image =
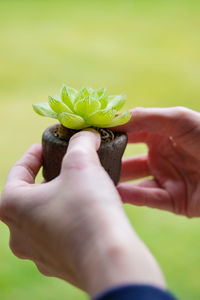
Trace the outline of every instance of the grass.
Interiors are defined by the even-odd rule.
[[[57,92],[63,82],[78,88],[85,84],[95,87],[107,86],[109,93],[121,93],[126,92],[128,99],[125,109],[136,106],[152,107],[157,106],[163,107],[181,105],[200,111],[200,92],[200,37],[199,33],[200,19],[200,2],[194,0],[144,1],[119,0],[113,1],[31,1],[9,1],[1,0],[0,5],[0,114],[1,141],[0,154],[0,188],[1,190],[10,167],[32,143],[40,142],[41,134],[46,127],[52,124],[52,120],[41,118],[32,111],[31,103],[47,100],[47,96]],[[200,273],[200,247],[199,232],[200,224],[198,219],[189,220],[166,213],[145,208],[139,208],[127,205],[125,209],[131,222],[138,233],[158,259],[168,282],[169,289],[181,299],[198,300],[200,293],[199,279]],[[16,299],[87,299],[86,295],[80,291],[57,279],[43,277],[31,262],[21,261],[13,256],[8,247],[9,232],[5,225],[0,224],[0,298],[5,300]],[[128,146],[126,155],[136,154],[147,150],[143,145]]]

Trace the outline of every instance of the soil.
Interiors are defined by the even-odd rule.
[[[80,131],[81,130],[77,130],[69,129],[67,128],[62,125],[56,127],[53,133],[55,137],[57,137],[61,139],[62,140],[68,141],[71,137],[71,136]],[[103,144],[108,143],[114,140],[115,136],[113,132],[111,130],[102,128],[95,127],[91,127],[93,128],[97,131],[98,131],[101,137],[101,143]]]

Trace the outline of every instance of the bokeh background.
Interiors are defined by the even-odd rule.
[[[153,107],[185,106],[200,111],[200,0],[116,0],[44,1],[0,0],[0,163],[0,189],[2,190],[9,168],[32,143],[40,142],[42,133],[46,127],[51,125],[55,121],[40,117],[32,111],[32,103],[46,101],[48,96],[59,92],[62,82],[77,88],[87,85],[97,88],[106,86],[110,94],[126,93],[128,99],[125,109],[136,106]],[[166,277],[169,288],[180,299],[200,300],[200,221],[196,219],[189,220],[183,217],[172,216],[172,214],[145,208],[138,208],[127,205],[125,209],[135,229],[157,258]],[[8,248],[9,232],[5,225],[0,224],[0,300],[21,299],[45,299],[88,299],[87,295],[62,281],[40,275],[33,263],[16,259]],[[144,145],[132,145],[127,148],[126,155],[136,154],[147,151]],[[42,180],[40,175],[38,181]]]

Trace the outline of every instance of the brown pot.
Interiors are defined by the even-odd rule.
[[[61,124],[57,124],[50,127],[45,130],[42,137],[43,159],[43,175],[45,180],[49,181],[53,179],[59,175],[63,158],[67,150],[69,138],[76,132],[70,129],[65,129],[69,131],[69,136],[68,140],[64,140],[59,138],[56,133],[60,125]],[[100,147],[98,151],[98,155],[102,165],[108,173],[116,186],[120,178],[121,166],[121,159],[127,144],[127,136],[125,133],[113,132],[112,134],[114,138],[108,142],[102,142]]]

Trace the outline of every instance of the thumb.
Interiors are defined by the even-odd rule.
[[[61,174],[67,170],[72,169],[79,170],[79,171],[83,169],[92,165],[100,165],[100,162],[97,153],[97,151],[100,145],[101,140],[99,135],[98,132],[93,129],[89,128],[89,129],[81,131],[75,134],[71,137],[67,151],[63,160],[61,172]]]

